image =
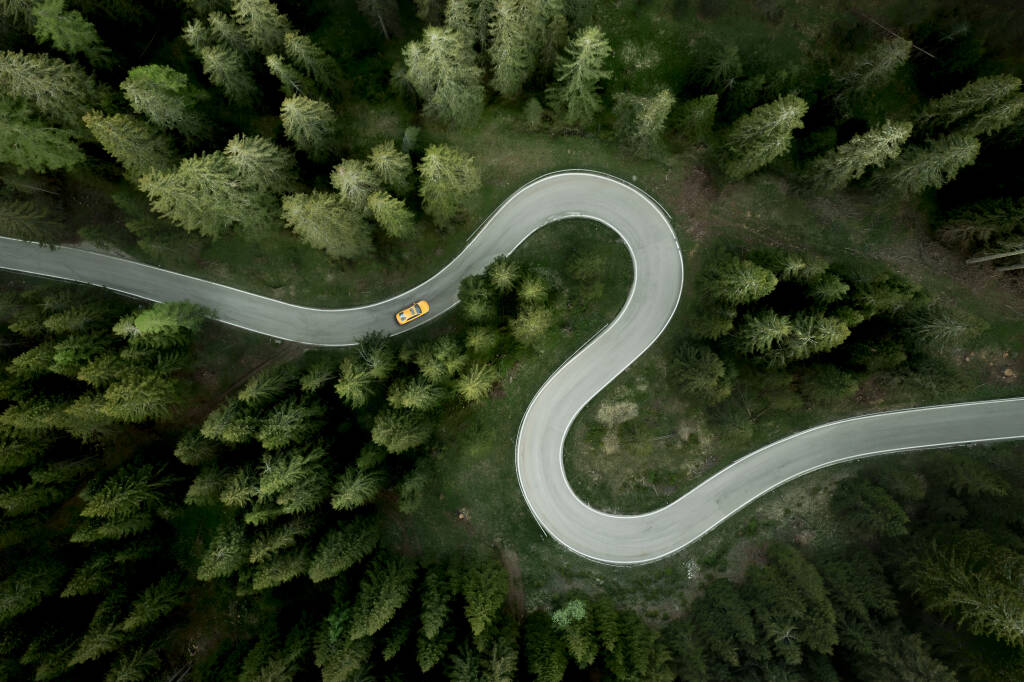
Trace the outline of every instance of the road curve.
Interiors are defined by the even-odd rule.
[[[366,306],[332,310],[296,306],[207,281],[107,255],[65,247],[49,248],[0,237],[0,268],[91,284],[152,301],[189,300],[208,307],[219,321],[273,337],[321,346],[352,345],[362,334],[379,329],[398,334],[392,315],[398,309],[423,297],[431,302],[432,314],[400,330],[418,326],[456,305],[459,281],[481,270],[497,255],[508,254],[541,226],[570,216],[597,220],[617,232],[631,253],[635,276],[626,302],[614,320],[551,375],[532,400],[521,422],[516,444],[516,468],[523,496],[540,526],[565,547],[588,559],[613,564],[638,564],[658,560],[690,544],[761,495],[802,474],[843,461],[878,454],[956,444],[1024,438],[1024,398],[930,407],[870,415],[822,425],[771,444],[728,466],[668,506],[644,515],[616,516],[591,509],[574,494],[565,475],[561,454],[565,437],[578,412],[655,341],[674,315],[683,286],[683,261],[668,215],[652,198],[626,182],[600,173],[572,170],[545,175],[519,188],[493,212],[462,252],[429,280],[398,296]]]

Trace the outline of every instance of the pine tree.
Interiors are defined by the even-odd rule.
[[[351,260],[371,255],[374,250],[369,227],[363,218],[348,208],[337,194],[314,191],[309,194],[292,194],[282,198],[282,216],[287,226],[291,229],[309,246],[323,250],[333,258]]]
[[[493,351],[497,348],[500,338],[498,331],[489,327],[472,327],[467,332],[465,341],[465,345],[468,350],[475,355],[484,358],[491,357]]]
[[[488,52],[492,65],[493,78],[490,86],[505,98],[513,98],[517,96],[536,66],[536,60],[530,28],[525,16],[527,3],[521,3],[516,0],[496,0],[489,25],[490,41]]]
[[[264,54],[268,54],[279,50],[283,44],[285,33],[291,29],[287,16],[281,14],[274,3],[269,0],[235,0],[232,4],[232,15],[235,21],[240,27],[246,39],[253,49]]]
[[[726,579],[719,578],[707,584],[703,592],[691,605],[695,613],[701,613],[703,617],[695,621],[696,634],[704,649],[709,653],[730,666],[740,665],[740,655],[749,647],[754,645],[757,635],[750,608],[734,585]]]
[[[5,123],[0,129],[0,163],[12,164],[21,174],[30,171],[42,173],[53,171],[70,169],[85,160],[85,156],[73,140],[71,134],[66,130],[49,126],[31,116],[26,106],[17,104],[11,101],[0,100],[0,115]]]
[[[631,143],[640,153],[647,153],[657,146],[666,124],[668,115],[675,103],[675,98],[668,89],[664,89],[651,96],[647,97],[638,96],[631,93],[620,93],[615,96],[615,112],[620,136]]]
[[[919,194],[929,188],[938,189],[954,179],[962,168],[973,164],[980,150],[980,143],[976,138],[957,135],[950,135],[932,141],[927,147],[912,147],[902,154],[897,164],[887,169],[880,181],[892,186],[905,195]]]
[[[425,29],[421,40],[408,43],[403,49],[402,53],[407,70],[406,77],[417,93],[425,102],[424,113],[450,125],[463,126],[476,121],[482,109],[484,100],[484,88],[481,83],[482,71],[475,63],[474,52],[454,31],[430,26]]]
[[[882,167],[888,161],[899,156],[902,146],[910,136],[912,124],[908,122],[893,123],[887,120],[883,125],[871,129],[862,135],[856,135],[847,142],[810,163],[810,173],[817,185],[826,189],[834,190],[843,188],[854,180],[859,179],[871,166]]]
[[[245,537],[243,528],[233,523],[229,523],[221,527],[211,541],[204,554],[197,572],[197,578],[202,581],[207,581],[232,575],[247,563],[249,555],[249,543]]]
[[[203,71],[213,84],[223,89],[229,101],[237,105],[244,105],[252,101],[257,92],[257,86],[248,69],[243,55],[227,46],[218,44],[200,48],[199,53],[202,63]]]
[[[5,51],[0,53],[0,91],[10,97],[24,99],[48,121],[59,124],[71,130],[79,130],[81,123],[81,116],[98,103],[99,93],[95,82],[77,64],[70,64],[57,58],[41,54],[26,54],[22,52]]]
[[[334,493],[331,499],[331,505],[335,510],[348,511],[366,505],[373,501],[384,487],[385,477],[381,472],[374,470],[362,470],[356,467],[349,467],[337,480],[334,487]]]
[[[338,89],[341,79],[341,75],[335,61],[318,45],[305,35],[293,32],[285,33],[284,42],[285,52],[289,58],[303,70],[308,76],[312,77],[319,87],[326,92],[332,92]]]
[[[309,558],[306,550],[302,549],[283,553],[276,555],[270,560],[257,566],[254,570],[252,576],[252,588],[257,591],[272,588],[290,581],[306,573],[309,566]],[[271,675],[270,680],[275,678]]]
[[[300,539],[310,534],[314,529],[314,525],[308,518],[296,517],[289,517],[285,522],[257,533],[250,545],[249,562],[254,564],[266,561],[283,550],[296,546]]]
[[[737,331],[736,341],[740,351],[748,355],[767,354],[780,346],[793,330],[791,319],[785,315],[780,315],[769,309],[755,314],[749,314],[744,317]]]
[[[849,521],[852,527],[865,531],[870,536],[894,537],[908,534],[907,526],[909,519],[902,507],[882,488],[859,476],[855,476],[841,481],[832,496],[832,507],[837,516]]]
[[[610,77],[612,73],[604,68],[605,61],[613,52],[600,27],[593,26],[580,30],[566,49],[565,56],[561,57],[555,67],[555,78],[557,83],[547,89],[547,102],[560,113],[565,123],[571,126],[587,126],[602,107],[599,91],[599,82]]]
[[[192,19],[186,23],[182,31],[182,38],[189,47],[195,56],[199,57],[201,48],[215,44],[215,40],[212,32],[208,26],[200,19]]]
[[[304,372],[300,378],[300,389],[306,393],[313,393],[337,377],[334,363],[330,360],[325,358],[315,362]]]
[[[964,125],[962,129],[963,133],[969,136],[991,135],[1012,125],[1024,112],[1024,94],[1017,93],[992,105],[978,114],[974,118]]]
[[[978,78],[962,88],[930,101],[922,113],[920,118],[925,125],[949,127],[970,117],[979,115],[984,111],[1015,97],[1019,92],[1022,82],[1020,78],[1006,74]]]
[[[137,648],[128,653],[121,654],[108,672],[105,682],[141,682],[155,678],[162,665],[159,653],[153,649]]]
[[[370,637],[379,631],[391,620],[398,609],[402,607],[410,595],[416,576],[415,566],[403,560],[377,556],[367,570],[359,585],[359,591],[353,606],[352,621],[349,632],[349,639],[354,640],[364,637]]]
[[[461,572],[459,589],[465,600],[464,612],[474,637],[479,637],[488,626],[493,623],[506,599],[508,588],[508,578],[502,565],[495,561],[478,560],[463,568]]]
[[[428,640],[434,640],[440,635],[451,611],[451,604],[455,591],[455,587],[444,570],[438,567],[429,567],[427,571],[420,590],[421,607],[420,618],[422,626],[421,633]]]
[[[114,582],[117,576],[113,556],[107,553],[94,553],[79,567],[68,581],[60,596],[64,598],[82,595],[100,594],[106,591]]]
[[[408,153],[398,151],[393,140],[389,140],[373,147],[367,161],[371,170],[392,193],[400,196],[406,194],[411,188],[410,176],[412,172],[412,165]]]
[[[487,364],[476,363],[460,375],[455,384],[455,391],[467,402],[475,402],[489,395],[492,385],[496,382],[498,377],[495,369]]]
[[[129,177],[136,179],[151,171],[168,171],[175,165],[175,155],[170,140],[152,125],[140,118],[125,114],[105,115],[101,112],[95,110],[83,116],[83,122],[107,153],[120,163]]]
[[[770,103],[757,107],[748,114],[740,117],[726,133],[725,146],[732,158],[726,163],[726,173],[736,180],[754,172],[788,152],[791,144],[793,130],[805,127],[802,120],[809,107],[804,100],[794,95],[785,95]]]
[[[214,38],[214,42],[220,42],[237,51],[244,54],[252,53],[253,48],[239,25],[229,16],[220,11],[214,11],[207,15],[210,32]]]
[[[29,200],[0,198],[0,224],[4,225],[6,235],[19,239],[40,242],[46,244],[62,241],[61,237],[63,224],[56,210],[44,200]]]
[[[401,453],[424,444],[428,441],[431,435],[431,431],[428,420],[409,411],[383,410],[376,415],[371,433],[373,442],[385,448],[388,452],[396,454]]]
[[[375,524],[365,518],[340,524],[336,529],[329,531],[322,537],[309,567],[309,577],[315,583],[333,578],[346,571],[371,553],[376,546],[379,539],[379,531]]]
[[[66,497],[59,488],[53,486],[32,484],[16,485],[0,490],[0,507],[8,517],[24,516],[35,513],[61,502]]]
[[[57,50],[70,55],[83,54],[92,62],[103,62],[109,51],[102,43],[94,25],[84,18],[79,11],[66,9],[64,0],[41,0],[31,11],[34,21],[33,33],[37,41],[41,43],[49,40]]]
[[[772,272],[749,261],[733,257],[730,259],[716,264],[705,277],[704,284],[709,294],[716,299],[733,305],[746,304],[764,297],[771,293],[779,281]]]
[[[683,134],[692,139],[699,140],[704,140],[710,136],[714,124],[719,98],[719,94],[711,94],[702,96],[683,102],[679,108],[680,129]]]
[[[322,102],[301,95],[285,99],[281,105],[281,117],[285,134],[300,150],[304,151],[314,160],[324,160],[336,149],[337,125],[337,118],[330,106]]]
[[[568,665],[568,661],[564,646],[548,615],[540,612],[535,612],[528,617],[525,626],[525,649],[528,671],[535,675],[537,682],[558,682],[563,679]]]
[[[599,651],[598,643],[594,629],[593,619],[588,612],[587,606],[581,599],[572,599],[563,607],[553,612],[551,616],[553,623],[563,634],[568,652],[582,669],[589,668],[594,662]]]
[[[153,419],[161,419],[170,415],[180,398],[180,385],[175,379],[163,376],[153,372],[137,371],[110,385],[104,393],[103,413],[116,420],[131,423],[138,423]]]
[[[452,220],[461,209],[466,198],[480,187],[481,180],[473,158],[454,148],[444,145],[429,145],[417,169],[420,175],[419,194],[423,200],[424,211],[440,224]]]
[[[336,189],[343,203],[351,210],[362,213],[367,210],[367,201],[370,194],[378,190],[380,186],[380,181],[375,175],[366,162],[355,159],[346,159],[332,169],[330,177],[332,186]]]
[[[127,616],[120,624],[120,629],[126,631],[136,630],[144,626],[151,624],[167,615],[183,602],[186,596],[182,586],[182,577],[171,574],[145,589],[131,605]]]
[[[341,365],[338,381],[335,385],[336,394],[352,408],[359,408],[365,404],[372,393],[373,379],[369,372],[365,367],[357,365],[351,358],[345,358]]]
[[[200,97],[199,91],[189,83],[186,75],[167,66],[153,64],[132,68],[120,87],[133,110],[145,116],[157,127],[168,130],[176,130],[189,138],[198,138],[204,135],[206,125],[195,109]]]
[[[160,505],[165,500],[164,489],[169,485],[169,480],[162,476],[162,470],[147,465],[121,467],[94,492],[80,494],[87,500],[84,508],[80,511],[80,515],[87,518],[123,519],[131,517]]]
[[[254,437],[257,427],[257,421],[251,410],[242,402],[236,398],[229,398],[209,414],[202,425],[200,432],[203,437],[212,441],[218,440],[226,443],[235,444],[247,441]]]
[[[673,374],[678,380],[682,390],[712,404],[720,402],[730,395],[732,386],[725,365],[718,355],[705,346],[685,345],[677,353],[673,362]]]

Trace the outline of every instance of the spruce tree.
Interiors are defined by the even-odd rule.
[[[129,423],[137,423],[168,417],[179,403],[181,393],[179,384],[175,379],[163,376],[155,372],[135,371],[110,385],[104,393],[104,403],[101,409],[104,414],[116,420]]]
[[[353,362],[351,358],[345,358],[340,367],[338,380],[335,386],[335,390],[339,397],[351,407],[356,408],[362,407],[367,401],[373,390],[373,378],[365,367]]]
[[[725,365],[718,355],[705,346],[686,345],[677,352],[672,365],[673,370],[672,375],[676,377],[683,391],[713,404],[720,402],[731,394],[731,382]]]
[[[281,117],[285,134],[300,150],[304,151],[314,160],[323,160],[333,152],[337,145],[337,117],[329,105],[302,95],[285,99],[281,105]]]
[[[834,512],[840,517],[850,522],[851,526],[869,536],[895,537],[908,534],[907,526],[909,519],[902,507],[882,488],[859,476],[842,480],[833,494],[831,502]]]
[[[43,122],[32,117],[25,105],[20,105],[8,100],[0,100],[0,117],[4,119],[4,124],[0,129],[0,163],[9,163],[22,173],[32,171],[42,173],[73,168],[85,160],[85,156],[73,140],[71,134],[66,130],[49,126]]]
[[[498,376],[496,370],[488,364],[475,363],[460,375],[455,384],[455,391],[467,402],[475,402],[489,395],[492,386],[497,380]]]
[[[286,225],[310,246],[323,250],[333,258],[351,260],[367,256],[373,253],[374,249],[368,224],[360,215],[350,210],[337,194],[314,191],[309,194],[292,194],[282,198],[282,216]]]
[[[383,488],[385,483],[385,478],[382,473],[374,470],[363,470],[356,467],[349,467],[337,480],[334,487],[334,493],[331,498],[331,505],[335,510],[348,511],[366,505],[373,501]]]
[[[249,405],[257,406],[264,405],[282,396],[294,387],[295,371],[289,364],[280,364],[261,371],[248,380],[238,394],[238,398]]]
[[[145,116],[158,128],[177,131],[189,138],[204,137],[206,125],[195,109],[200,97],[200,92],[190,84],[186,75],[167,66],[151,64],[132,68],[120,87],[133,110],[137,113]]]
[[[708,293],[714,298],[729,304],[736,305],[749,303],[764,297],[771,293],[779,282],[772,272],[747,260],[741,260],[737,257],[733,257],[723,262],[716,263],[705,276],[704,285]]]
[[[162,172],[170,170],[176,163],[173,147],[169,139],[151,124],[138,117],[126,114],[105,115],[101,112],[95,110],[83,116],[83,122],[107,153],[120,163],[128,177],[136,179],[152,171]]]
[[[207,581],[232,575],[247,563],[249,555],[249,543],[244,534],[244,529],[232,522],[222,526],[211,540],[204,554],[197,572],[197,578],[202,581]]]
[[[860,135],[856,135],[847,142],[813,161],[810,167],[810,174],[818,186],[832,190],[841,189],[854,180],[858,179],[872,166],[881,167],[888,161],[899,156],[902,146],[910,136],[912,124],[908,122],[887,122]]]
[[[689,138],[702,141],[709,137],[713,128],[719,99],[719,94],[701,96],[684,102],[678,108],[681,132]]]
[[[6,623],[18,616],[35,608],[48,596],[56,594],[63,583],[64,568],[59,561],[47,560],[38,556],[30,556],[14,564],[5,574],[4,579],[0,583],[0,624]]]
[[[926,125],[947,128],[968,118],[1015,97],[1019,92],[1022,82],[1020,78],[1006,74],[978,78],[962,88],[930,101],[920,116],[922,122]]]
[[[110,668],[106,680],[113,682],[123,682],[153,679],[161,668],[162,664],[158,650],[143,648],[136,648],[128,652],[121,654]]]
[[[151,624],[167,615],[183,602],[186,596],[182,587],[182,577],[171,573],[145,589],[131,605],[127,616],[120,624],[120,629],[126,631],[132,631]]]
[[[913,46],[911,41],[898,37],[891,37],[880,42],[865,52],[855,56],[838,77],[839,82],[846,83],[851,92],[859,94],[877,90],[884,86],[909,59]]]
[[[602,108],[599,92],[599,82],[610,77],[611,72],[604,68],[605,62],[613,52],[600,27],[592,26],[580,30],[566,49],[565,54],[555,66],[555,83],[547,89],[547,102],[559,113],[566,124],[572,126],[587,126]]]
[[[269,71],[282,84],[282,92],[287,96],[301,95],[306,96],[316,96],[317,93],[313,83],[293,65],[280,55],[272,54],[265,57],[265,63]]]
[[[536,58],[530,27],[526,19],[527,3],[521,3],[516,0],[496,0],[489,25],[490,41],[488,52],[492,66],[493,77],[490,86],[505,98],[512,98],[518,95],[523,85],[535,68]]]
[[[424,103],[424,113],[450,125],[463,126],[476,121],[482,109],[484,100],[484,88],[481,83],[482,71],[475,63],[474,52],[454,31],[432,26],[425,29],[421,40],[408,43],[403,49],[402,53],[407,70],[406,77]]]
[[[262,193],[283,194],[299,186],[294,155],[286,149],[275,144],[264,137],[239,134],[230,139],[225,147],[224,153],[237,179],[247,187]]]
[[[291,27],[287,17],[280,12],[275,4],[269,0],[235,0],[232,4],[232,15],[252,49],[267,55],[278,50],[283,46],[285,33],[289,31]]]
[[[930,188],[938,189],[954,179],[962,168],[973,164],[980,150],[980,144],[977,138],[954,135],[950,135],[931,141],[927,147],[912,147],[902,154],[898,162],[887,169],[880,178],[880,182],[893,187],[904,195],[916,195]]]
[[[593,619],[585,603],[579,599],[572,599],[563,607],[553,612],[551,617],[555,627],[563,633],[567,650],[582,670],[593,665],[599,651],[599,646],[594,629]]]
[[[70,55],[83,54],[94,63],[103,62],[109,51],[103,44],[93,24],[87,20],[79,11],[66,9],[64,0],[40,0],[31,11],[34,21],[33,33],[38,42],[51,42],[56,49]]]
[[[396,198],[383,191],[377,191],[367,197],[367,206],[373,218],[388,236],[395,239],[402,239],[410,237],[415,229],[413,212],[407,209],[404,201]]]
[[[360,213],[367,211],[367,201],[370,194],[379,189],[380,181],[375,175],[365,161],[354,159],[346,159],[333,168],[330,176],[331,184],[337,191],[340,198],[347,208]]]
[[[446,145],[429,145],[417,169],[420,176],[419,194],[423,200],[423,210],[444,228],[443,223],[450,221],[461,209],[466,198],[480,187],[481,179],[473,158],[462,152]]]
[[[335,61],[318,45],[305,35],[293,32],[285,33],[284,42],[285,53],[291,61],[299,66],[308,76],[312,77],[318,86],[326,92],[336,91],[340,85],[341,75]]]
[[[40,242],[46,244],[63,241],[62,236],[64,224],[56,208],[45,200],[39,199],[32,200],[7,198],[0,198],[0,224],[4,225],[6,235],[19,239]]]
[[[757,107],[748,114],[740,117],[725,134],[725,146],[731,158],[727,161],[725,169],[727,174],[734,179],[739,179],[754,172],[788,152],[791,144],[793,130],[805,127],[802,120],[808,109],[806,102],[795,95],[785,95],[770,103]]]
[[[321,582],[335,577],[346,571],[371,553],[376,546],[379,538],[379,531],[374,523],[366,518],[342,523],[336,529],[328,531],[321,539],[309,567],[309,577],[314,582]]]
[[[411,181],[412,165],[408,153],[398,151],[393,140],[389,140],[373,147],[367,161],[371,170],[392,193],[400,196],[406,194],[411,188]]]
[[[255,567],[252,574],[252,588],[257,591],[272,588],[290,581],[306,573],[309,566],[309,556],[305,549],[299,549],[277,554],[270,560]],[[270,679],[275,678],[271,674]]]
[[[162,470],[149,465],[121,467],[96,490],[82,496],[87,500],[84,508],[80,511],[80,515],[87,518],[125,519],[161,505],[166,497],[164,492],[170,481],[162,475]]]
[[[750,607],[733,584],[725,579],[719,578],[708,583],[699,597],[692,603],[691,608],[704,616],[695,622],[696,635],[703,648],[712,656],[731,666],[738,666],[747,649],[755,645],[757,634]]]
[[[666,124],[668,116],[676,100],[669,90],[664,89],[651,96],[644,97],[628,93],[619,93],[615,98],[615,113],[620,137],[631,143],[640,153],[647,153],[657,146]]]
[[[461,569],[459,589],[465,600],[464,612],[474,637],[479,637],[487,627],[494,622],[506,598],[508,590],[508,577],[502,565],[496,561],[478,560]]]
[[[534,305],[521,308],[518,315],[509,322],[509,328],[516,341],[526,346],[533,346],[538,344],[554,323],[554,314],[551,308]]]
[[[251,103],[257,92],[257,86],[249,71],[242,54],[224,45],[217,44],[199,48],[199,55],[202,62],[203,71],[213,84],[223,89],[229,101],[239,106]]]
[[[95,81],[79,66],[44,54],[26,54],[22,52],[5,51],[0,53],[0,91],[10,97],[25,99],[40,115],[50,122],[59,124],[71,130],[78,130],[81,126],[81,116],[101,100]]]
[[[402,607],[410,595],[416,576],[415,566],[404,560],[379,555],[367,569],[359,585],[359,590],[352,608],[352,621],[349,631],[349,639],[354,640],[376,634],[391,620],[398,609]]]
[[[1012,125],[1024,112],[1024,93],[1017,93],[992,105],[978,114],[974,118],[964,125],[962,129],[965,134],[970,136],[991,135]]]
[[[253,52],[253,47],[239,25],[229,16],[220,11],[212,11],[207,16],[210,33],[215,38],[214,42],[220,42],[241,53],[246,54]]]

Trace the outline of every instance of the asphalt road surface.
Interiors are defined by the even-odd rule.
[[[331,310],[298,306],[104,254],[63,247],[53,249],[0,237],[0,268],[91,284],[152,301],[189,300],[208,307],[219,321],[277,338],[320,346],[351,345],[364,334],[378,329],[393,334],[424,324],[457,304],[458,285],[465,276],[482,271],[495,256],[509,253],[542,225],[572,216],[597,220],[619,233],[633,259],[634,279],[626,303],[614,320],[551,375],[532,400],[521,423],[516,444],[516,464],[521,490],[534,516],[547,533],[573,552],[594,560],[614,564],[637,564],[658,560],[690,544],[755,499],[795,477],[835,463],[885,453],[950,445],[1024,438],[1024,398],[929,407],[864,416],[822,425],[771,444],[728,466],[668,506],[644,515],[616,516],[591,509],[574,494],[563,471],[562,448],[567,431],[580,410],[657,339],[675,313],[683,283],[683,261],[668,215],[645,193],[623,181],[590,171],[567,171],[546,175],[523,186],[500,205],[459,255],[426,282],[388,300],[361,307]],[[393,313],[420,299],[429,300],[431,313],[399,329]]]

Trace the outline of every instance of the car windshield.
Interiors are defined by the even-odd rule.
[[[417,305],[414,305],[409,308],[409,312],[411,315],[415,315],[419,313],[420,311]]]

